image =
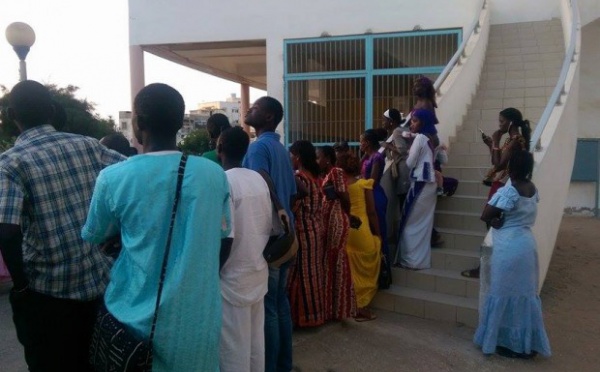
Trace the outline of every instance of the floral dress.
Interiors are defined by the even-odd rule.
[[[325,247],[323,243],[322,194],[320,186],[315,178],[305,172],[299,171],[295,174],[308,190],[308,194],[294,203],[293,210],[295,218],[295,225],[299,246],[298,252],[289,269],[288,284],[289,298],[293,324],[298,327],[310,327],[322,325],[326,320],[326,297],[325,284],[326,280],[325,257]]]
[[[326,308],[328,315],[328,319],[338,320],[354,316],[356,308],[356,302],[346,248],[349,231],[349,216],[343,211],[340,198],[328,199],[324,195],[323,200],[323,212],[324,240],[326,255],[326,289],[327,297]],[[323,187],[331,185],[336,193],[343,193],[348,191],[343,170],[334,166],[322,181]]]

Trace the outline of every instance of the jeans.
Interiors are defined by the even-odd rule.
[[[285,263],[279,269],[269,268],[268,291],[264,299],[265,309],[265,372],[288,372],[292,370],[292,326],[290,306],[287,294],[287,274],[289,263]]]
[[[32,291],[28,290],[22,292],[11,291],[9,297],[13,312],[13,317],[18,339],[24,347],[26,361],[31,372],[84,372],[93,370],[89,364],[89,345],[96,317],[99,301],[80,301],[56,298]]]

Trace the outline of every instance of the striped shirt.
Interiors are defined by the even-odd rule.
[[[80,233],[85,222],[97,174],[106,166],[124,160],[123,156],[102,146],[97,140],[79,135],[57,132],[51,125],[42,125],[24,131],[17,139],[13,147],[0,155],[0,223],[20,225],[23,236],[22,248],[25,273],[31,290],[55,297],[82,300],[92,300],[101,295],[106,287],[111,262],[93,245],[82,240]]]

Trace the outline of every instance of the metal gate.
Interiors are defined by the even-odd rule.
[[[344,140],[356,145],[360,134],[366,129],[381,126],[384,111],[392,106],[408,113],[413,104],[412,85],[415,78],[423,74],[434,80],[442,71],[457,49],[462,37],[462,29],[445,29],[440,30],[306,39],[294,39],[284,41],[285,135],[285,143],[290,144],[299,139],[309,140],[318,146]]]

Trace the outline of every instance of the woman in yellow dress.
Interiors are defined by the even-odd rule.
[[[353,155],[348,153],[339,155],[337,162],[337,166],[343,169],[347,182],[351,205],[350,230],[347,243],[347,251],[357,303],[356,321],[366,321],[376,319],[376,315],[370,311],[367,307],[377,292],[380,267],[381,261],[380,234],[373,194],[374,179],[365,180],[356,178],[360,171],[359,160]]]

